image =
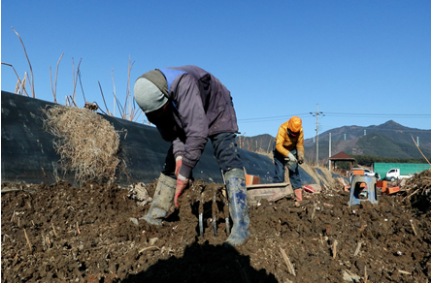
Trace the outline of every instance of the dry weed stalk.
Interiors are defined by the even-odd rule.
[[[13,30],[19,38],[21,43],[26,57],[29,65],[31,76],[31,80],[30,78],[29,84],[31,88],[31,92],[34,99],[36,97],[34,89],[34,83],[32,67],[29,59],[27,54],[25,46],[20,36],[16,30],[12,27]]]
[[[33,251],[32,246],[29,239],[25,229],[23,229],[26,240],[28,245],[31,252]]]
[[[417,173],[411,178],[407,179],[407,180],[403,187],[403,191],[406,192],[407,196],[406,196],[400,201],[402,202],[416,194],[421,192],[423,194],[431,188],[431,169],[427,169],[419,173]]]
[[[296,273],[294,268],[290,260],[285,251],[285,250],[282,249],[280,245],[279,247],[280,251],[285,262],[288,268],[289,273],[295,276],[296,276]]]
[[[6,63],[2,62],[1,64],[3,65],[10,66],[13,70],[17,78],[17,83],[15,89],[15,93],[18,94],[19,94],[20,89],[22,89],[24,94],[27,96],[29,96],[25,88],[25,82],[22,82],[18,74],[13,66],[13,65]],[[25,79],[27,76],[27,72],[25,72]]]
[[[24,91],[25,89],[25,85],[27,80],[28,74],[27,72],[24,73],[24,77],[22,81],[22,82],[15,91],[16,93],[20,93],[21,89]],[[28,97],[28,94],[27,95]]]
[[[54,99],[54,103],[57,103],[56,95],[57,93],[57,82],[58,74],[59,64],[61,60],[62,56],[63,58],[64,53],[62,53],[57,63],[56,71],[55,76],[55,83],[53,87],[52,81],[51,66],[49,68],[50,73],[51,87],[53,93]]]
[[[411,137],[415,145],[421,154],[431,167],[431,163],[429,161],[422,152],[414,139],[412,135],[411,136]]]
[[[116,89],[114,77],[114,67],[111,72],[111,76],[113,84],[113,93],[114,99],[113,112],[113,116],[115,116],[115,112],[117,100],[116,93]],[[99,82],[99,86],[101,90],[102,94],[103,97],[103,93]]]
[[[82,60],[81,58],[77,66],[76,73],[76,77],[74,72],[75,68],[74,60],[72,57],[73,69],[73,89],[72,100],[76,106],[76,86],[78,81],[80,69],[80,65]],[[85,97],[84,100],[85,102]]]
[[[114,104],[113,116],[115,116],[115,109],[117,105],[120,117],[123,119],[131,121],[136,121],[142,112],[140,108],[136,106],[134,98],[132,98],[131,91],[130,80],[131,72],[133,64],[129,54],[128,72],[126,92],[126,96],[125,98],[124,105],[121,104],[117,98],[115,82],[113,71],[115,70],[113,68],[111,72],[111,76],[113,84],[113,88]],[[104,100],[107,111],[109,113],[105,100],[102,89],[99,82],[99,87],[101,91],[102,96]],[[133,108],[132,105],[132,99],[133,101]],[[111,115],[113,114],[108,114]]]
[[[271,152],[267,152],[261,149],[258,150],[254,152],[257,153],[261,155],[263,155],[269,158],[273,161],[273,153]]]
[[[80,182],[91,180],[113,182],[117,165],[121,161],[116,157],[119,147],[119,136],[112,125],[101,116],[89,110],[75,107],[67,107],[58,105],[44,110],[46,117],[44,121],[44,128],[58,138],[54,142],[54,146],[56,150],[61,156],[60,162],[65,173],[68,170],[75,172],[75,181]]]
[[[113,116],[110,112],[106,104],[105,98],[103,92],[100,82],[98,81],[99,86],[101,93],[105,106],[107,115],[112,116]]]

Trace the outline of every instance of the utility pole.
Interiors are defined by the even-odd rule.
[[[331,156],[331,133],[329,133],[329,159]],[[331,160],[328,160],[328,170],[331,171]]]
[[[318,104],[316,104],[316,113],[310,112],[310,114],[316,117],[316,165],[318,165],[319,158],[319,154],[318,147],[319,146],[318,139],[318,134],[319,126],[318,119],[319,115],[320,115],[324,116],[323,112],[319,112],[318,109]]]

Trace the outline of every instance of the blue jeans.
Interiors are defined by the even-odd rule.
[[[274,179],[273,178],[274,183],[282,183],[286,181],[284,177],[285,173],[285,165],[289,171],[289,177],[292,189],[302,188],[302,184],[301,179],[299,174],[298,163],[291,161],[287,162],[285,159],[285,156],[278,152],[275,148],[275,142],[273,151],[274,159],[275,170]],[[297,159],[297,153],[296,149],[290,151]]]
[[[237,134],[231,133],[220,133],[209,137],[212,143],[214,150],[214,155],[216,158],[223,173],[231,170],[235,168],[242,169],[244,166],[237,149],[237,145],[235,139]],[[176,178],[175,173],[175,168],[176,164],[175,159],[173,152],[173,146],[171,145],[166,156],[164,168],[163,172],[164,174],[173,178]]]

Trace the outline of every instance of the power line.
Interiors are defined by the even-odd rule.
[[[375,127],[366,126],[360,126],[354,125],[350,126],[346,125],[342,126],[336,125],[331,125],[325,124],[325,128],[328,128],[328,130],[323,129],[324,131],[328,131],[334,129],[346,127],[348,128],[351,127],[356,127],[360,128],[364,130],[371,131],[375,130],[376,131],[393,131],[404,130],[404,129],[398,129],[399,128],[394,129],[376,128],[382,125],[374,126]],[[403,126],[404,127],[409,128],[405,130],[409,132],[425,132],[430,130],[424,129],[419,129]],[[322,129],[322,128],[323,127],[319,128]]]
[[[365,116],[382,117],[397,117],[402,118],[400,117],[415,118],[431,118],[431,114],[397,114],[371,113],[351,113],[333,112],[324,112],[329,116],[334,116],[353,117],[361,117]]]
[[[294,116],[308,115],[308,113],[298,113],[300,114],[295,114],[276,116],[262,117],[248,118],[238,119],[238,122],[244,122],[242,123],[253,122],[269,121],[274,120],[279,120],[282,118],[286,119],[290,119],[293,115]]]
[[[367,116],[375,118],[376,117],[402,118],[431,118],[431,114],[393,114],[371,113],[353,113],[331,112],[324,112],[327,117],[335,116],[338,117],[340,116],[345,117],[367,117]],[[308,113],[299,113],[297,114],[274,116],[260,117],[248,118],[238,119],[238,122],[244,123],[257,122],[262,122],[273,121],[278,120],[282,118],[287,119],[293,116],[301,116],[310,114]]]

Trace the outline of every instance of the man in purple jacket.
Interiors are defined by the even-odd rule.
[[[161,172],[149,212],[141,218],[151,224],[162,225],[162,220],[167,214],[173,202],[178,208],[178,198],[183,190],[187,187],[192,170],[199,160],[209,137],[214,148],[214,153],[223,172],[230,204],[229,211],[234,224],[230,235],[226,242],[232,245],[241,245],[249,236],[248,226],[249,222],[245,176],[242,162],[237,151],[235,139],[238,129],[236,117],[230,93],[220,81],[210,73],[197,66],[186,66],[158,69],[147,72],[137,79],[134,86],[134,96],[136,101],[146,115],[149,121],[155,125],[164,139],[172,143],[167,155],[163,171]]]

